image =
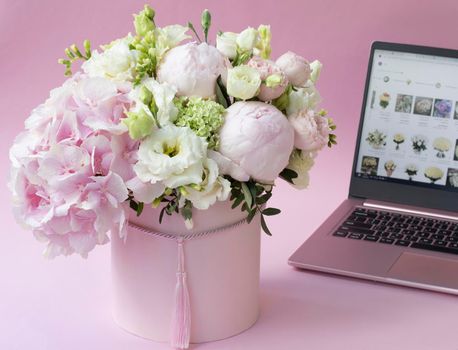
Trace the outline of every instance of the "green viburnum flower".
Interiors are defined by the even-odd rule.
[[[135,112],[126,112],[128,118],[124,119],[123,121],[128,128],[129,132],[129,136],[134,140],[138,140],[150,135],[154,127],[155,123],[151,116],[145,110],[141,109]]]
[[[134,16],[134,24],[137,34],[130,46],[130,50],[136,50],[138,54],[137,64],[135,68],[136,74],[134,83],[138,84],[146,77],[155,77],[157,66],[167,51],[176,46],[182,41],[190,37],[186,33],[189,28],[179,25],[172,25],[161,28],[157,27],[154,22],[155,11],[146,4],[144,10]]]
[[[224,123],[224,118],[223,114],[225,110],[223,106],[213,101],[208,100],[204,100],[201,98],[190,98],[183,97],[175,99],[175,104],[179,110],[177,119],[174,123],[178,126],[187,126],[199,136],[205,138],[208,143],[208,149],[217,149],[219,145],[219,138],[218,131]]]
[[[155,26],[154,20],[155,12],[149,5],[145,5],[144,10],[134,16],[134,25],[137,35],[141,36],[145,36],[150,31],[154,30]]]
[[[260,25],[258,28],[259,39],[257,43],[256,47],[259,51],[259,54],[262,58],[267,59],[270,57],[271,51],[271,35],[270,26],[268,25]]]

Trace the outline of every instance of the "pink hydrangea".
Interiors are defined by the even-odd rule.
[[[79,74],[68,80],[59,88],[52,90],[49,99],[32,112],[31,116],[25,122],[26,130],[17,137],[10,151],[12,166],[10,186],[13,193],[14,210],[17,220],[32,230],[37,239],[48,244],[45,253],[48,257],[77,253],[85,257],[96,245],[108,242],[108,232],[125,237],[127,217],[122,205],[129,195],[125,182],[134,177],[133,166],[137,158],[136,153],[139,144],[129,138],[122,120],[131,103],[128,96],[130,85],[123,85],[101,78],[92,78]]]

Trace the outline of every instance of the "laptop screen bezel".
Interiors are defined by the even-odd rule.
[[[375,41],[372,45],[371,49],[365,85],[364,96],[362,106],[357,139],[355,149],[349,193],[350,197],[354,197],[379,201],[398,203],[401,204],[457,212],[458,210],[458,199],[457,192],[452,192],[445,189],[434,189],[417,186],[409,184],[403,184],[363,178],[356,176],[357,170],[357,163],[367,100],[375,50],[382,50],[411,53],[430,55],[445,57],[458,58],[458,50],[428,47]]]

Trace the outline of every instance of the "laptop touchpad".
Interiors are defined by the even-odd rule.
[[[415,254],[405,252],[400,257],[392,266],[388,272],[388,277],[403,280],[427,284],[436,285],[448,288],[458,288],[458,261],[450,259]]]

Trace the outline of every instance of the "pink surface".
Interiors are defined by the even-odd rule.
[[[208,7],[212,12],[216,29],[240,31],[244,26],[270,22],[273,32],[273,57],[290,49],[311,59],[318,58],[325,64],[319,87],[325,99],[325,106],[335,118],[338,125],[339,145],[334,152],[323,152],[312,173],[312,188],[300,193],[281,183],[277,188],[272,204],[283,209],[282,215],[269,220],[274,236],[262,238],[261,288],[261,313],[259,321],[248,331],[227,340],[194,346],[195,349],[337,349],[456,349],[456,325],[458,318],[458,304],[455,297],[446,295],[296,271],[286,264],[287,258],[346,196],[369,47],[372,40],[388,40],[457,48],[456,23],[458,5],[457,1],[281,1],[211,1],[155,1],[159,24],[185,23],[189,18],[197,24],[201,9]],[[8,193],[3,186],[0,212],[3,228],[0,238],[0,349],[139,349],[168,349],[168,345],[155,343],[127,334],[115,325],[110,316],[110,269],[109,246],[99,248],[85,261],[77,257],[63,258],[49,262],[40,257],[41,245],[13,222]],[[144,1],[49,1],[1,0],[0,5],[0,104],[2,108],[1,147],[1,182],[5,184],[8,167],[7,150],[31,109],[44,100],[50,89],[62,83],[64,69],[55,63],[67,45],[90,37],[96,45],[119,37],[131,30],[131,14],[142,7]]]

